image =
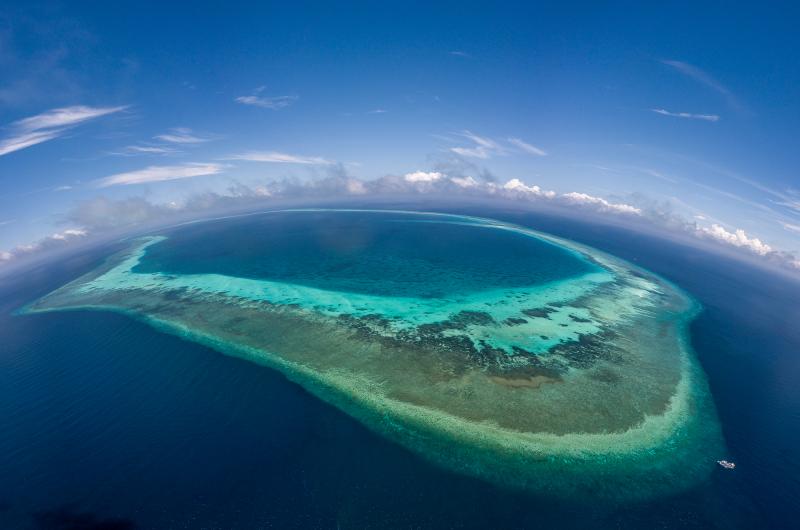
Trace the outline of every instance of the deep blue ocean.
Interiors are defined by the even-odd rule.
[[[119,314],[83,311],[15,316],[12,311],[98,265],[115,247],[73,257],[0,280],[0,528],[69,529],[200,528],[798,528],[800,508],[800,284],[708,253],[621,229],[532,213],[461,209],[465,213],[503,219],[594,246],[661,274],[695,296],[705,308],[692,325],[692,342],[710,383],[734,471],[717,469],[706,482],[678,496],[622,506],[608,506],[590,497],[555,501],[497,487],[439,469],[367,430],[354,420],[271,371],[163,333]],[[483,254],[471,266],[489,266]]]

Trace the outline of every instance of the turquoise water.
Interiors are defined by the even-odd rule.
[[[396,212],[342,211],[293,211],[226,220],[136,240],[101,267],[28,307],[30,311],[89,308],[117,311],[140,318],[157,328],[276,369],[374,430],[442,466],[506,486],[566,496],[588,486],[599,495],[617,498],[645,497],[683,489],[706,476],[715,462],[699,451],[722,452],[716,421],[702,372],[696,366],[686,340],[686,327],[697,310],[693,301],[665,281],[601,252],[524,228],[479,218]],[[359,235],[360,246],[330,249],[326,242],[369,232],[394,239],[392,245],[373,244]],[[422,246],[418,241],[453,231],[463,243],[443,252],[434,240]],[[234,240],[242,246],[237,260],[217,248]],[[436,290],[418,270],[422,263],[434,273]],[[487,264],[494,248],[503,259]],[[298,247],[286,252],[287,236]],[[322,238],[309,225],[324,226]],[[361,270],[374,271],[369,279],[360,277]],[[396,272],[385,280],[378,270]]]
[[[727,449],[695,448],[683,461],[726,458],[737,463],[735,471],[718,468],[684,492],[652,496],[646,501],[611,503],[588,487],[557,501],[549,494],[506,487],[448,467],[397,444],[286,379],[279,371],[263,368],[145,324],[132,313],[81,310],[12,316],[12,311],[93,270],[124,244],[54,263],[0,283],[0,491],[0,528],[60,528],[78,522],[103,528],[592,528],[794,528],[800,493],[796,479],[800,464],[800,404],[796,387],[799,373],[798,285],[702,252],[618,229],[600,228],[558,218],[476,210],[474,214],[507,219],[590,244],[670,277],[701,300],[705,310],[691,322],[691,341],[708,377],[724,431]],[[652,466],[653,481],[672,483],[671,477]],[[646,479],[637,478],[636,487],[651,489]],[[181,230],[161,234],[177,239]]]
[[[427,216],[357,212],[333,216],[329,212],[277,212],[257,218],[248,217],[183,228],[159,245],[152,247],[135,270],[139,272],[159,272],[171,274],[192,274],[211,273],[242,278],[266,280],[335,291],[375,295],[433,298],[503,287],[525,287],[582,275],[597,268],[569,251],[541,240],[520,237],[510,232],[475,230],[475,223],[464,225]]]

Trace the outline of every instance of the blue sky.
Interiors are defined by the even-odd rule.
[[[338,171],[360,181],[413,174],[491,180],[501,187],[513,178],[574,202],[599,199],[640,209],[657,208],[679,215],[703,234],[756,253],[777,250],[800,251],[800,78],[798,8],[789,4],[674,3],[644,6],[633,2],[600,7],[596,3],[503,5],[468,3],[303,4],[224,3],[119,2],[115,4],[4,2],[0,17],[0,253],[51,235],[84,232],[73,212],[91,199],[136,197],[164,205],[207,190],[223,193],[236,182],[255,189],[287,176],[306,183]]]

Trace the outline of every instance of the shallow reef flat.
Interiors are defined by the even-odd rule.
[[[413,212],[331,210],[267,212],[231,226],[214,226],[215,236],[227,232],[279,229],[314,246],[314,259],[304,261],[297,274],[279,250],[285,242],[275,241],[261,268],[236,276],[216,261],[219,250],[193,262],[191,272],[181,271],[182,265],[166,266],[169,254],[177,255],[203,240],[203,224],[192,227],[194,239],[180,247],[181,232],[132,240],[128,249],[108,258],[101,267],[30,304],[23,312],[84,309],[118,310],[163,330],[275,369],[374,430],[439,465],[502,485],[557,496],[589,495],[624,500],[670,494],[703,481],[724,449],[705,378],[688,345],[688,325],[699,309],[687,294],[659,277],[600,251],[532,230],[482,218]],[[346,251],[348,262],[329,260],[330,247],[313,242],[348,235],[365,223],[390,231],[396,245],[384,253],[371,251],[369,241]],[[486,268],[478,257],[470,266],[468,256],[485,254],[494,237],[533,250],[509,272],[503,273],[504,262]],[[457,261],[441,255],[429,234],[448,229],[454,238],[471,245]],[[372,289],[360,268],[373,259],[392,274],[391,282]],[[301,229],[309,218],[328,227],[324,238],[307,237]],[[427,270],[430,274],[410,274],[408,268]]]

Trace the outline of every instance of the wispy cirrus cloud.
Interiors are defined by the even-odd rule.
[[[773,187],[762,182],[762,179],[747,177],[726,169],[709,164],[703,164],[704,167],[719,174],[745,184],[763,193],[768,196],[771,203],[789,210],[794,214],[800,211],[800,190],[792,188],[780,189]],[[739,198],[740,202],[747,203],[762,210],[775,213],[775,209],[746,199]],[[718,192],[722,194],[726,193],[722,191]]]
[[[75,125],[89,120],[123,110],[128,107],[123,106],[99,108],[86,106],[73,106],[61,108],[53,109],[44,113],[17,121],[13,125],[21,129],[30,131],[34,130],[58,128]]]
[[[103,188],[122,185],[131,185],[183,179],[216,174],[221,172],[226,168],[223,165],[214,163],[194,163],[190,164],[169,166],[150,166],[140,170],[115,174],[107,177],[96,180],[94,183],[97,187]]]
[[[672,68],[678,72],[700,83],[722,95],[730,106],[738,111],[744,111],[745,107],[742,103],[729,89],[707,72],[698,67],[683,61],[673,60],[663,60],[662,63]]]
[[[134,156],[159,155],[175,154],[182,151],[172,147],[148,145],[129,145],[108,154],[118,156],[126,156],[130,157]]]
[[[785,230],[796,233],[800,233],[800,224],[795,224],[782,221],[779,221],[779,223]]]
[[[800,199],[794,198],[788,195],[783,195],[785,196],[779,200],[773,202],[776,204],[785,207],[797,212],[800,212]]]
[[[176,144],[191,144],[204,143],[210,141],[211,137],[206,137],[195,134],[190,128],[182,127],[171,128],[166,134],[156,135],[154,138],[161,141]]]
[[[450,148],[450,151],[461,156],[483,159],[488,159],[495,155],[500,155],[505,154],[506,150],[499,144],[495,141],[489,138],[477,135],[468,130],[465,130],[457,134],[472,141],[474,145],[467,147],[463,147],[459,146]]]
[[[39,144],[56,138],[62,134],[61,131],[54,130],[52,131],[46,131],[17,134],[0,141],[0,156],[1,156]]]
[[[513,138],[508,138],[508,142],[526,153],[538,156],[547,156],[547,152],[540,148],[526,142],[519,138],[515,138],[511,137]]]
[[[109,153],[110,155],[131,157],[138,156],[153,156],[170,155],[182,153],[184,148],[188,148],[200,144],[212,141],[216,137],[205,134],[199,134],[187,127],[173,127],[164,133],[153,136],[150,141],[145,141],[123,147]]]
[[[79,105],[68,107],[59,108],[13,122],[7,128],[11,133],[0,141],[0,156],[24,149],[60,137],[70,128],[96,118],[121,111],[127,108],[126,106],[110,107],[93,107]]]
[[[459,137],[469,139],[473,144],[469,146],[462,146],[450,147],[449,151],[463,157],[483,159],[488,159],[494,156],[500,156],[507,155],[514,152],[520,152],[531,155],[538,156],[547,156],[547,152],[539,147],[533,145],[517,137],[509,137],[503,143],[488,137],[478,135],[468,130],[465,130],[454,134]],[[439,137],[447,141],[454,141],[453,138],[445,137]]]
[[[311,165],[330,165],[335,163],[322,157],[308,156],[302,156],[274,151],[252,151],[233,155],[225,158],[229,160],[237,160],[257,162],[276,163],[300,164]]]
[[[290,106],[298,100],[300,96],[294,95],[268,96],[262,95],[267,87],[261,86],[254,90],[252,94],[250,95],[236,97],[234,101],[241,104],[274,110],[278,110]]]
[[[666,116],[675,117],[713,122],[719,121],[720,117],[719,115],[709,114],[699,114],[684,112],[672,112],[662,108],[652,108],[651,111],[658,114]]]

